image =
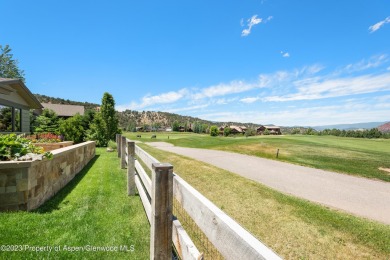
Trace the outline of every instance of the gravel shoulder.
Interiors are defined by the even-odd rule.
[[[240,175],[263,184],[276,190],[334,208],[383,223],[390,224],[390,183],[342,174],[296,165],[262,158],[223,151],[193,148],[176,147],[171,144],[163,142],[146,143],[161,150],[175,153],[195,159],[204,162]]]

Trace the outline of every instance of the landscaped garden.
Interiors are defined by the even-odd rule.
[[[126,170],[121,170],[116,153],[107,153],[104,148],[97,148],[95,158],[66,186],[55,196],[39,208],[31,212],[4,212],[0,214],[0,243],[2,247],[0,253],[0,259],[105,259],[149,259],[149,224],[138,196],[127,197],[126,186]]]

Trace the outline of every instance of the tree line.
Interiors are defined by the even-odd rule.
[[[368,139],[377,138],[382,138],[389,139],[390,137],[390,133],[385,133],[381,132],[378,128],[367,129],[361,130],[342,130],[334,128],[332,129],[325,129],[321,131],[316,130],[312,128],[307,128],[306,130],[302,131],[299,129],[293,130],[291,134],[315,135],[322,136],[326,136],[328,135],[342,137],[363,138],[370,138]]]

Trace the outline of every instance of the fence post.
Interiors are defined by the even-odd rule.
[[[121,139],[121,169],[125,169],[126,167],[126,145],[127,141],[125,136],[122,136]]]
[[[116,134],[117,149],[118,157],[119,159],[121,156],[121,134]]]
[[[150,259],[163,259],[165,260],[172,259],[172,211],[173,189],[173,166],[169,164],[153,163],[152,166],[153,169],[152,174],[152,186],[151,205],[152,209],[151,218],[151,231],[150,254]]]
[[[129,197],[131,195],[135,195],[135,143],[133,142],[127,142],[128,153],[127,158],[128,163],[127,166],[127,173],[128,187],[127,189]]]

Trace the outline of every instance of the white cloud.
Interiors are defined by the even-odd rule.
[[[257,85],[244,82],[245,81],[233,81],[227,84],[222,83],[218,85],[209,87],[201,90],[201,91],[192,95],[193,99],[197,100],[205,98],[210,98],[218,96],[224,96],[230,94],[239,93],[247,91],[257,87]]]
[[[280,52],[282,56],[282,57],[286,58],[290,57],[290,54],[287,52],[280,51],[282,52]]]
[[[181,90],[174,92],[176,91],[169,91],[171,92],[164,93],[157,95],[152,96],[148,95],[143,97],[141,103],[132,102],[130,105],[124,105],[118,106],[115,108],[119,111],[123,111],[127,109],[133,110],[137,110],[152,106],[152,105],[161,104],[168,104],[173,103],[183,98],[188,94],[188,90],[186,89],[181,89]]]
[[[353,95],[371,93],[381,91],[390,91],[390,72],[377,75],[366,75],[353,77],[329,79],[321,77],[309,78],[299,80],[292,82],[297,89],[297,93],[283,95],[271,96],[264,98],[263,101],[269,101],[282,102],[286,101],[309,100],[320,99]]]
[[[335,72],[338,73],[349,73],[361,71],[369,69],[378,67],[389,61],[388,56],[389,55],[383,54],[382,55],[378,55],[370,57],[368,60],[364,59],[356,63],[349,64],[340,70]]]
[[[174,108],[170,109],[166,109],[163,111],[174,113],[186,111],[196,110],[205,108],[209,106],[209,104],[204,104],[202,105],[198,105],[187,107]]]
[[[246,103],[248,104],[253,103],[261,99],[257,97],[248,97],[250,98],[246,98],[240,99],[240,102]]]
[[[250,19],[247,20],[248,23],[247,24],[248,28],[243,30],[241,36],[246,37],[244,36],[248,36],[251,33],[252,27],[262,22],[263,19],[262,18],[258,18],[257,15],[253,15]]]
[[[260,113],[257,111],[247,111],[243,112],[219,112],[203,114],[199,115],[199,119],[200,118],[212,121],[221,122],[237,122],[246,123],[244,122],[260,123],[262,118],[260,117]]]
[[[221,98],[214,100],[212,100],[212,103],[215,104],[220,105],[224,105],[234,102],[235,102],[239,99],[236,97],[234,98],[225,99],[227,98]]]
[[[378,30],[385,25],[385,24],[390,23],[390,16],[381,21],[369,27],[369,31],[372,33]]]
[[[390,101],[390,95],[385,95],[383,96],[377,97],[376,100],[380,102],[385,102]]]

